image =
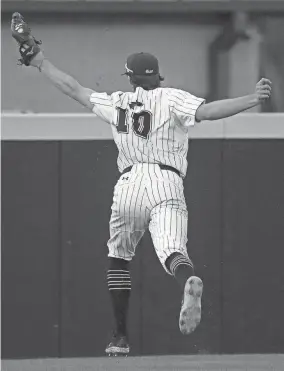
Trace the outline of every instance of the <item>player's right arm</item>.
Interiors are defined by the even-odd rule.
[[[39,52],[31,61],[30,65],[39,69],[44,76],[57,88],[63,93],[75,100],[90,110],[104,121],[110,124],[113,120],[114,110],[112,102],[112,97],[105,93],[94,92],[92,89],[81,86],[79,82],[71,76],[60,70],[56,67],[48,60],[44,56],[42,52]]]
[[[93,105],[90,100],[91,95],[95,92],[92,89],[86,88],[80,85],[78,81],[71,76],[63,72],[53,65],[49,60],[45,58],[42,52],[39,52],[33,59],[30,64],[32,67],[37,67],[44,76],[57,88],[63,93],[73,99],[77,101],[84,106],[93,111]]]
[[[41,42],[35,39],[35,37],[31,34],[31,30],[20,13],[17,12],[12,14],[11,27],[12,37],[15,39],[19,46],[19,50],[21,57],[19,60],[20,64],[37,68],[53,85],[66,95],[70,97],[89,109],[104,121],[110,124],[113,123],[113,118],[116,111],[113,105],[113,99],[117,94],[108,95],[107,93],[100,93],[96,92],[91,89],[81,86],[78,81],[71,76],[63,72],[54,66],[50,61],[46,59],[42,51],[39,46]]]
[[[15,39],[19,46],[19,50],[21,57],[19,60],[20,64],[23,64],[27,66],[32,66],[38,68],[41,73],[50,80],[52,84],[62,92],[80,103],[84,106],[94,111],[94,107],[97,103],[95,93],[90,89],[82,87],[74,78],[58,69],[49,61],[45,57],[39,46],[42,42],[37,40],[31,33],[31,29],[20,13],[16,12],[12,14],[11,27],[12,37]],[[99,101],[98,105],[103,105]],[[104,99],[102,96],[98,98]]]

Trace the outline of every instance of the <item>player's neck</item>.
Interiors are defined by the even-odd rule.
[[[141,86],[136,85],[138,86],[133,85],[133,92],[135,92],[137,88],[141,88],[147,91],[154,90],[160,87],[161,86],[157,86],[152,88],[148,88],[146,89]]]

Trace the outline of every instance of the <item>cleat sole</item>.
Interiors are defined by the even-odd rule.
[[[187,335],[193,332],[201,321],[201,300],[203,289],[203,285],[202,280],[198,277],[193,276],[188,279],[185,285],[184,293],[183,302],[180,313],[179,324],[180,330],[182,334]]]

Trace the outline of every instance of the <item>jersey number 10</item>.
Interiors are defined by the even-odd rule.
[[[151,129],[151,123],[152,115],[150,112],[146,111],[142,111],[138,113],[133,113],[131,118],[132,120],[132,128],[135,134],[140,137],[146,139],[148,138],[149,133]],[[129,132],[129,124],[127,123],[126,116],[126,110],[124,109],[118,108],[118,118],[117,129],[118,133],[123,133],[128,134]]]

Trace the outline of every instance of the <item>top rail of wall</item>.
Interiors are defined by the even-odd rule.
[[[112,139],[112,132],[111,125],[105,123],[94,115],[90,114],[15,114],[3,113],[1,116],[1,140],[97,140]],[[210,139],[223,138],[266,139],[284,139],[284,113],[246,113],[237,115],[227,119],[212,121],[205,121],[197,124],[189,129],[189,139],[206,138]]]

